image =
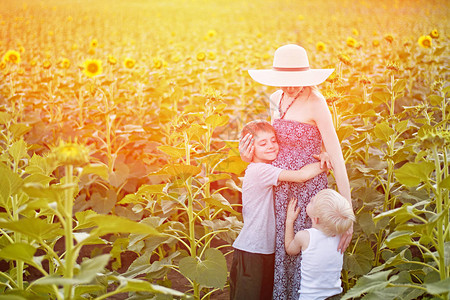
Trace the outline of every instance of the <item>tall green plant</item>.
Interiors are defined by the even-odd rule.
[[[2,162],[0,162],[0,179],[1,184],[0,205],[4,210],[0,218],[0,225],[2,232],[0,258],[9,261],[11,267],[5,272],[0,272],[2,280],[2,293],[6,295],[20,295],[27,298],[82,299],[96,295],[100,299],[123,292],[136,291],[144,291],[148,294],[161,294],[183,296],[183,293],[155,285],[147,281],[124,277],[104,270],[110,259],[110,255],[100,255],[78,262],[81,248],[86,245],[110,243],[104,237],[112,233],[127,233],[143,234],[157,237],[160,233],[149,225],[110,215],[99,215],[91,211],[80,213],[74,219],[73,212],[73,201],[78,192],[78,181],[89,159],[86,148],[76,143],[63,143],[54,149],[51,155],[45,157],[34,155],[30,158],[27,153],[28,146],[21,138],[6,151],[2,150]],[[25,280],[24,275],[32,266],[41,274],[37,280]],[[110,292],[106,291],[109,284],[103,284],[101,278],[120,284],[118,288]],[[60,178],[54,176],[54,172],[59,165],[64,171],[64,176]],[[56,243],[64,240],[64,247],[60,250]]]

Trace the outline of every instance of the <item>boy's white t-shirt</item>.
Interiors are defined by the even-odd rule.
[[[299,300],[322,300],[334,295],[340,294],[342,292],[340,276],[343,264],[343,254],[337,250],[340,239],[340,235],[331,237],[326,235],[316,228],[310,228],[305,230],[309,232],[310,239],[309,244],[306,250],[302,251],[300,294]]]
[[[282,170],[281,169],[266,163],[250,163],[245,172],[242,188],[242,200],[243,208],[242,210],[244,225],[233,245],[234,248],[251,253],[268,254],[273,254],[275,251],[275,218],[273,198],[273,186],[278,185],[278,178]]]

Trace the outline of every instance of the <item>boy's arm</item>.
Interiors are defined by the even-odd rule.
[[[299,254],[307,245],[304,244],[305,238],[310,238],[307,232],[303,230],[298,232],[297,234],[294,234],[294,222],[300,212],[300,207],[296,208],[297,203],[297,199],[292,199],[288,204],[286,221],[285,232],[285,250],[288,255],[294,255]],[[305,237],[305,233],[308,236]]]
[[[279,181],[300,182],[304,182],[308,180],[313,178],[319,174],[327,170],[326,168],[321,168],[320,163],[319,162],[315,163],[309,164],[305,166],[298,170],[285,170],[281,171],[281,172],[278,179]]]

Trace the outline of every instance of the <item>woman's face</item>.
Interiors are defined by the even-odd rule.
[[[295,87],[281,87],[282,91],[288,96],[291,97],[295,97],[302,91],[303,87],[301,86],[297,86]]]

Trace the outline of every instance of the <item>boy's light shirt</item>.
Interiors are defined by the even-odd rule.
[[[263,163],[250,163],[245,172],[242,189],[242,200],[243,208],[242,212],[244,221],[244,225],[239,235],[233,244],[233,247],[247,252],[265,254],[273,254],[275,251],[275,236],[276,230],[273,197],[273,186],[277,186],[279,175],[282,170],[269,164]]]
[[[324,299],[342,292],[340,276],[343,264],[343,254],[337,250],[340,238],[340,236],[328,237],[321,231],[315,228],[307,229],[310,238],[308,248],[302,251],[301,277],[300,300],[313,300]]]

